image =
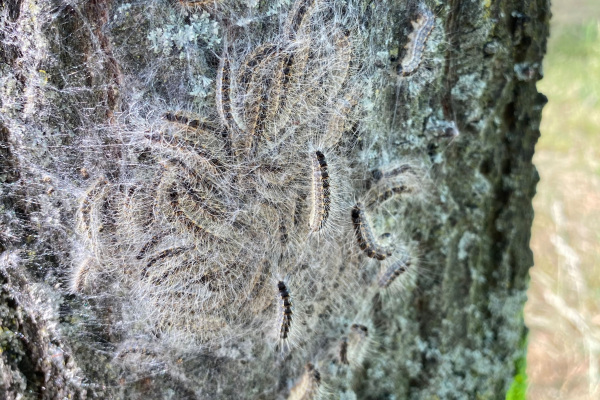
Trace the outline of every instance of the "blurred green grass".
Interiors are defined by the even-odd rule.
[[[534,203],[535,217],[532,229],[531,247],[534,253],[535,265],[531,272],[531,281],[525,312],[526,323],[530,329],[527,363],[528,387],[527,396],[531,399],[600,399],[600,124],[600,0],[558,0],[552,3],[554,16],[547,55],[544,61],[544,79],[538,83],[538,90],[548,96],[549,101],[544,109],[541,127],[542,135],[537,145],[534,160],[541,177]]]
[[[600,21],[590,21],[582,25],[557,27],[552,33],[548,54],[544,62],[545,76],[539,86],[539,90],[551,97],[544,111],[543,135],[537,147],[537,151],[552,150],[563,152],[575,148],[600,145],[600,135],[597,129],[600,124],[599,104],[600,100]]]

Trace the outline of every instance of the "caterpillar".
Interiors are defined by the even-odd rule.
[[[424,50],[427,41],[433,29],[435,21],[433,13],[425,6],[423,6],[418,18],[417,21],[410,21],[414,31],[408,36],[409,40],[405,47],[407,50],[405,55],[398,67],[398,73],[403,76],[408,76],[415,72],[421,63]]]
[[[197,119],[192,119],[184,115],[168,112],[163,115],[164,119],[170,122],[181,124],[194,129],[200,128],[203,124]]]
[[[348,363],[354,366],[358,366],[362,364],[370,349],[371,344],[373,340],[370,338],[369,329],[364,325],[355,323],[350,328],[350,332],[348,336],[347,353],[347,359]]]
[[[397,185],[392,185],[385,187],[385,190],[381,191],[375,196],[371,199],[369,206],[374,206],[372,205],[380,204],[388,200],[393,197],[393,196],[412,192],[412,188],[405,184],[401,183]]]
[[[198,271],[197,266],[207,261],[205,257],[189,259],[178,262],[174,265],[169,265],[168,268],[158,268],[151,276],[151,283],[156,286],[161,286],[165,289],[167,280],[171,275],[184,274],[189,277],[198,275]],[[161,252],[154,258],[150,260],[146,267],[142,271],[142,278],[150,278],[148,269],[152,267],[151,262],[155,263],[160,260],[171,257],[175,257],[193,250],[193,246],[187,246],[168,249]],[[185,286],[178,286],[185,281],[189,285],[195,283],[205,284],[209,282],[208,286],[210,286],[209,274],[205,274],[193,280],[183,279],[179,276],[171,284],[175,283],[182,291]]]
[[[173,183],[171,188],[178,193],[180,206],[189,205],[192,211],[202,211],[204,215],[213,220],[226,214],[226,208],[218,198],[222,195],[222,191],[218,189],[217,183],[213,182],[207,177],[201,176],[182,162],[182,161],[175,158],[171,158],[163,163],[169,168],[173,168],[177,179]],[[177,188],[182,188],[181,192],[177,191]]]
[[[189,215],[189,211],[182,207],[180,194],[177,190],[177,182],[173,181],[172,179],[167,182],[162,181],[159,187],[159,191],[162,195],[161,207],[168,207],[177,222],[196,237],[204,239],[209,238],[215,241],[222,241],[222,239],[197,221],[193,216]]]
[[[165,232],[160,232],[152,237],[146,244],[145,243],[136,256],[136,259],[140,260],[144,258],[148,251],[156,246],[160,240],[161,239],[165,236]]]
[[[266,108],[266,120],[275,124],[274,131],[284,128],[297,104],[298,98],[295,94],[298,89],[297,84],[303,79],[308,61],[310,52],[309,41],[303,38],[302,40],[297,40],[280,52],[271,86],[268,97],[268,104]]]
[[[88,286],[89,275],[92,270],[97,268],[96,262],[91,258],[88,257],[79,265],[75,268],[72,274],[71,283],[70,288],[72,293],[80,293],[84,291]]]
[[[79,226],[82,231],[87,232],[88,237],[92,238],[91,226],[91,222],[92,216],[91,216],[93,204],[101,196],[106,195],[105,191],[108,184],[108,181],[103,177],[97,180],[86,193],[84,198],[80,206],[79,211]]]
[[[217,75],[216,86],[216,100],[217,110],[223,124],[227,129],[232,130],[237,128],[233,115],[231,105],[230,59],[223,53],[220,63]]]
[[[372,174],[375,185],[372,187],[367,195],[368,200],[367,205],[369,208],[380,205],[386,201],[397,195],[419,192],[422,185],[418,176],[412,166],[405,164],[386,171],[378,169],[374,170]]]
[[[257,90],[256,94],[252,93],[249,97],[251,100],[251,104],[245,113],[245,118],[247,133],[246,149],[251,149],[253,138],[262,136],[269,140],[265,127],[267,122],[269,100],[270,96],[269,88],[271,87],[273,79],[272,77],[265,77],[265,81],[260,80],[254,84],[253,90]]]
[[[303,74],[308,58],[308,52],[306,47],[301,43],[298,49],[288,49],[281,53],[273,81],[273,86],[270,91],[266,118],[270,121],[274,121],[277,114],[283,114],[283,123],[288,117],[288,111],[291,104],[285,104],[289,96],[293,102],[294,97],[289,95],[290,87],[297,82]]]
[[[348,365],[349,364],[348,357],[348,338],[346,337],[342,337],[339,347],[339,354],[338,352],[340,364],[341,363],[342,364]]]
[[[148,270],[155,264],[161,260],[170,257],[174,257],[179,255],[190,249],[187,247],[174,247],[176,248],[171,248],[164,250],[160,252],[149,260],[145,267],[141,270],[141,275],[145,279],[148,275]]]
[[[407,164],[404,164],[387,171],[383,171],[379,169],[374,170],[372,173],[374,180],[377,182],[383,179],[387,179],[403,174],[407,172],[414,173],[414,172],[411,166]]]
[[[357,203],[352,210],[352,219],[356,236],[360,249],[366,253],[368,257],[377,259],[378,260],[383,260],[392,254],[391,251],[381,246],[375,239],[361,203]]]
[[[286,22],[284,29],[284,37],[288,39],[293,39],[297,32],[304,27],[307,22],[310,18],[311,12],[314,7],[317,0],[297,0],[292,7],[288,15],[288,19]]]
[[[356,92],[350,92],[336,103],[336,109],[333,113],[328,122],[327,128],[327,133],[329,137],[329,144],[334,145],[339,142],[343,135],[347,130],[347,122],[353,109],[355,108],[358,103],[358,96]]]
[[[180,196],[180,204],[187,206],[186,209],[195,212],[201,212],[203,216],[208,218],[216,222],[223,221],[223,219],[226,214],[226,210],[222,202],[212,196],[210,192],[206,191],[201,187],[197,189],[191,186],[188,181],[182,180],[179,183],[183,190]]]
[[[330,188],[328,166],[324,154],[317,150],[311,156],[312,178],[312,188],[311,192],[312,198],[312,207],[309,223],[310,229],[314,232],[321,230],[324,226],[328,218],[330,209]]]
[[[335,98],[345,82],[346,82],[349,75],[353,51],[350,39],[350,31],[340,31],[335,34],[334,44],[335,50],[334,57],[336,61],[335,67],[332,73],[330,80],[331,81],[328,96],[329,99]]]
[[[217,176],[224,168],[223,164],[206,149],[183,139],[170,136],[166,136],[161,133],[144,135],[146,138],[152,142],[158,144],[176,152],[177,152],[178,156],[188,158],[197,162],[201,165],[205,167]],[[187,150],[191,148],[193,151]]]
[[[316,400],[319,396],[319,388],[321,385],[321,374],[312,363],[307,363],[305,366],[305,371],[299,382],[292,388],[288,397],[288,400]]]
[[[398,277],[408,270],[411,264],[410,258],[406,257],[391,264],[383,273],[378,280],[378,286],[381,288],[388,288],[394,281]]]
[[[293,314],[291,298],[289,290],[285,283],[282,281],[278,281],[277,287],[279,294],[281,310],[280,323],[280,330],[279,337],[283,342],[288,340],[292,324],[292,316]]]
[[[250,83],[255,73],[254,69],[261,64],[271,61],[278,53],[279,47],[276,45],[269,42],[258,47],[245,58],[245,62],[240,69],[237,80],[241,86],[242,91],[247,92]]]
[[[259,47],[260,51],[251,55],[251,59],[246,64],[242,73],[241,82],[245,90],[243,98],[243,102],[245,131],[245,139],[242,144],[245,150],[249,150],[252,147],[255,137],[259,137],[267,134],[265,127],[268,120],[269,110],[272,88],[274,81],[273,73],[279,63],[281,53],[279,47],[271,44],[269,44]],[[271,138],[264,136],[268,140]]]

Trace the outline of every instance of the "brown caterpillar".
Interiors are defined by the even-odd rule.
[[[167,279],[171,276],[183,272],[188,275],[193,274],[196,276],[197,272],[196,266],[200,263],[205,262],[206,258],[197,259],[195,257],[193,261],[187,260],[184,262],[178,262],[175,266],[171,265],[168,269],[158,269],[151,275],[151,284],[159,286],[164,286]],[[149,269],[157,262],[166,258],[175,257],[179,255],[193,250],[193,246],[186,246],[184,247],[180,247],[168,249],[161,252],[146,265],[142,271],[142,278],[149,278]],[[206,274],[187,283],[189,284],[196,283],[206,284],[208,278]],[[181,281],[176,278],[176,282]]]
[[[171,136],[166,136],[161,133],[156,134],[149,134],[144,136],[152,142],[157,143],[178,152],[178,155],[191,159],[208,168],[213,174],[218,175],[224,168],[223,164],[216,158],[205,148],[189,142],[183,139]],[[193,151],[187,150],[191,148]]]
[[[363,362],[369,351],[372,341],[370,337],[369,330],[365,325],[357,324],[353,324],[350,328],[350,332],[347,341],[347,363],[355,367],[360,366]]]
[[[164,165],[175,170],[180,179],[179,182],[183,183],[188,187],[192,184],[200,186],[209,192],[215,195],[221,194],[217,187],[218,184],[206,174],[200,175],[192,168],[188,166],[182,161],[174,157],[164,161]]]
[[[284,37],[288,39],[293,39],[297,32],[304,27],[304,26],[310,18],[311,12],[315,5],[316,0],[297,0],[292,7],[288,15],[288,19],[286,22],[284,29]]]
[[[103,177],[97,180],[86,193],[86,194],[80,206],[79,211],[80,225],[80,229],[87,232],[87,236],[91,238],[92,234],[90,230],[91,219],[92,203],[103,194],[109,182]]]
[[[169,257],[173,257],[181,254],[190,249],[187,247],[177,247],[175,248],[170,248],[159,252],[158,254],[151,258],[141,272],[141,276],[145,279],[148,275],[148,270],[155,264],[161,260]]]
[[[233,117],[231,103],[230,61],[227,55],[223,54],[220,63],[217,75],[216,84],[216,104],[218,113],[224,126],[230,130],[234,130],[237,126]]]
[[[408,36],[408,42],[405,47],[407,50],[405,55],[398,67],[398,73],[405,77],[415,72],[421,63],[424,50],[427,41],[433,29],[435,23],[435,19],[433,14],[426,6],[422,6],[422,10],[416,22],[414,21],[410,21],[414,31]]]
[[[171,204],[175,215],[182,225],[197,236],[203,238],[209,237],[214,240],[220,241],[219,237],[202,225],[186,212],[186,210],[181,207],[179,201],[179,195],[174,191],[170,193],[172,197]]]
[[[305,367],[305,371],[299,382],[292,388],[288,397],[288,400],[316,400],[319,396],[319,388],[321,385],[321,377],[320,372],[316,369],[312,363],[307,363]]]
[[[360,249],[366,253],[368,257],[377,259],[378,260],[383,260],[392,254],[390,250],[385,248],[378,244],[374,237],[361,203],[357,203],[352,210],[352,219],[354,226],[356,236]]]
[[[339,360],[341,364],[349,365],[348,356],[348,338],[346,337],[342,337],[339,348]]]
[[[289,337],[292,321],[292,316],[293,314],[291,298],[289,291],[287,287],[283,281],[278,281],[277,288],[279,293],[281,310],[280,325],[280,329],[279,338],[283,341],[287,341]]]
[[[358,103],[358,98],[357,93],[352,92],[348,94],[342,99],[337,102],[337,107],[333,114],[330,118],[327,127],[327,133],[330,138],[328,144],[333,145],[339,142],[343,135],[347,130],[347,122],[352,111]]]
[[[170,122],[181,124],[193,129],[201,128],[203,126],[199,119],[192,119],[184,115],[168,112],[163,115],[164,119]]]
[[[161,200],[158,205],[161,210],[167,205],[167,211],[171,211],[176,221],[188,231],[192,233],[197,237],[205,239],[208,238],[218,241],[222,239],[195,220],[180,203],[180,194],[177,190],[177,182],[171,178],[166,180],[164,176],[159,185],[158,192]]]
[[[338,93],[347,79],[349,74],[353,52],[349,31],[345,31],[336,33],[334,42],[336,63],[330,79],[331,81],[331,87],[328,94],[329,101],[333,98],[337,97]]]
[[[238,132],[236,123],[232,113],[230,99],[228,96],[226,100],[221,98],[223,92],[229,96],[229,90],[219,90],[220,81],[219,76],[220,70],[217,77],[216,104],[220,116],[230,118],[230,125],[223,123],[224,126],[216,126],[203,122],[199,119],[192,116],[188,116],[181,112],[174,113],[170,112],[163,114],[163,118],[167,121],[176,124],[183,125],[186,131],[192,132],[196,139],[194,142],[187,139],[180,138],[180,144],[184,144],[193,149],[197,149],[198,145],[197,138],[199,135],[203,136],[203,140],[211,136],[220,141],[223,149],[227,155],[231,155],[231,140],[229,131]],[[160,135],[153,135],[151,136],[146,136],[147,138],[156,137]],[[226,112],[222,111],[224,107],[228,110]],[[229,81],[227,85],[229,89]],[[180,135],[175,136],[180,137]]]
[[[244,150],[250,150],[254,143],[254,139],[261,136],[270,141],[265,128],[268,121],[270,100],[272,96],[274,79],[273,74],[277,67],[280,54],[279,46],[269,44],[264,46],[261,51],[256,54],[256,58],[247,62],[242,73],[241,82],[245,90],[243,98],[243,113],[245,128],[245,132],[242,145]]]
[[[279,47],[276,45],[269,42],[258,47],[245,58],[245,63],[240,69],[238,76],[238,81],[243,91],[247,92],[248,87],[255,73],[255,69],[262,64],[271,61],[278,53]]]
[[[302,40],[296,42],[285,50],[279,60],[273,81],[273,86],[270,91],[270,100],[267,115],[267,119],[277,123],[277,128],[285,126],[300,96],[294,96],[295,85],[301,81],[304,76],[307,63],[309,58],[310,48],[308,40]]]
[[[160,233],[153,236],[140,250],[136,256],[136,259],[140,260],[144,258],[148,251],[156,246],[160,240],[160,239],[164,237],[166,235],[162,232],[160,232]]]
[[[389,179],[400,175],[408,172],[414,174],[413,168],[409,164],[404,164],[387,171],[383,171],[379,169],[374,170],[372,174],[375,181],[380,181],[383,179]]]
[[[226,210],[224,206],[214,198],[191,187],[187,181],[179,182],[184,189],[180,199],[181,204],[185,204],[190,211],[201,212],[206,217],[216,222],[222,221],[226,214]]]
[[[418,192],[421,184],[418,176],[412,166],[405,164],[386,171],[378,170],[373,171],[373,177],[375,184],[371,189],[367,195],[368,200],[367,205],[369,208],[378,206],[395,196],[409,193]]]
[[[387,288],[393,283],[395,279],[408,270],[411,265],[411,260],[407,257],[391,264],[378,280],[378,286],[381,288]]]
[[[198,213],[202,214],[202,218],[207,218],[213,221],[217,221],[226,214],[226,209],[217,198],[220,193],[215,184],[197,174],[180,160],[173,158],[164,162],[164,166],[170,169],[174,172],[173,176],[169,179],[170,185],[165,187],[166,184],[162,184],[158,187],[166,194],[166,198],[162,204],[170,204],[178,220],[183,223],[185,227],[198,234],[203,231],[211,235],[215,239],[219,239],[216,235],[198,222]]]
[[[252,94],[252,102],[250,108],[246,110],[245,117],[248,141],[246,143],[246,148],[248,149],[252,147],[252,142],[253,138],[262,136],[269,140],[269,137],[265,129],[267,121],[270,93],[269,89],[272,84],[272,78],[266,76],[265,81],[258,82],[254,87],[254,89],[258,89],[256,95]]]
[[[273,80],[273,86],[270,91],[267,101],[268,101],[266,117],[269,120],[273,120],[275,115],[280,111],[284,96],[289,76],[286,76],[292,68],[294,61],[294,53],[283,52],[279,58],[275,72],[275,76]]]
[[[316,232],[323,228],[328,218],[330,209],[330,188],[328,166],[324,154],[318,150],[311,156],[312,178],[312,189],[311,193],[312,199],[312,207],[309,222],[309,226],[312,231]]]
[[[126,347],[118,352],[116,356],[117,359],[123,359],[128,356],[134,354],[141,356],[156,356],[156,352],[148,348],[135,345],[130,346]]]
[[[368,206],[372,206],[376,204],[380,204],[388,200],[393,197],[393,196],[412,192],[412,188],[406,185],[401,183],[401,184],[386,187],[385,190],[381,191],[375,196],[371,200]]]
[[[70,288],[72,293],[82,293],[88,286],[89,282],[89,275],[91,271],[99,268],[94,259],[88,257],[79,265],[75,269],[72,274],[71,283]]]

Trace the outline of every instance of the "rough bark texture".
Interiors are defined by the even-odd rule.
[[[70,294],[68,282],[82,249],[75,232],[75,214],[83,193],[90,185],[87,174],[118,180],[123,173],[126,148],[120,138],[122,120],[136,113],[140,122],[151,113],[173,110],[174,105],[196,110],[210,107],[222,40],[234,34],[248,47],[272,40],[290,7],[269,1],[251,7],[227,0],[189,9],[168,1],[124,2],[107,0],[67,1],[0,0],[0,181],[2,185],[0,204],[0,398],[285,398],[304,372],[304,365],[310,362],[320,371],[320,395],[338,398],[503,399],[516,373],[516,363],[525,356],[525,329],[522,312],[532,259],[529,238],[537,173],[531,162],[545,98],[535,90],[548,35],[549,0],[467,1],[427,2],[436,19],[418,71],[404,78],[396,73],[420,6],[413,1],[357,1],[344,8],[342,1],[327,3],[334,20],[343,13],[352,17],[356,48],[353,62],[360,64],[364,117],[349,156],[369,176],[372,170],[408,159],[424,167],[428,179],[426,199],[388,210],[390,216],[403,221],[403,236],[419,256],[418,271],[402,290],[346,294],[366,297],[347,303],[364,310],[361,322],[352,318],[360,311],[320,306],[341,295],[332,282],[329,297],[316,300],[307,330],[315,342],[302,344],[282,360],[270,346],[250,347],[250,355],[225,340],[217,352],[200,346],[169,347],[151,332],[120,327],[121,298]],[[336,351],[354,321],[370,326],[371,347],[358,366],[343,366]],[[454,121],[460,134],[451,140],[440,133],[440,125]],[[211,13],[208,20],[193,19],[205,12]],[[182,33],[185,28],[195,30],[192,38]],[[145,334],[145,345],[134,341]]]

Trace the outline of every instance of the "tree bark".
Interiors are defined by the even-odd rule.
[[[345,232],[333,237],[350,239],[341,248],[352,256],[340,256],[340,272],[304,306],[306,339],[282,358],[272,346],[255,343],[272,339],[250,332],[248,348],[236,343],[235,334],[215,346],[168,341],[164,334],[122,323],[129,294],[113,287],[91,294],[73,294],[68,284],[84,250],[76,230],[76,213],[93,179],[102,176],[110,181],[126,182],[134,128],[143,137],[149,119],[175,108],[204,111],[215,107],[215,83],[224,44],[229,43],[231,53],[242,54],[263,44],[283,40],[287,2],[269,1],[251,6],[228,0],[189,5],[161,0],[133,3],[108,0],[58,1],[0,0],[0,92],[0,180],[2,184],[0,224],[0,344],[0,392],[4,398],[283,398],[299,387],[307,362],[319,371],[320,380],[307,368],[305,385],[316,384],[322,397],[373,399],[502,399],[519,375],[526,352],[526,330],[522,313],[532,258],[529,241],[533,212],[531,203],[538,177],[532,159],[545,97],[536,91],[548,34],[550,13],[548,0],[466,1],[433,2],[393,1],[321,2],[311,15],[313,32],[323,33],[320,23],[349,29],[353,52],[351,67],[361,94],[359,124],[346,153],[352,174],[350,199],[360,199],[386,168],[408,163],[418,166],[424,194],[415,200],[389,202],[378,220],[383,226],[402,221],[400,236],[418,259],[401,288],[385,290],[360,289],[379,272],[379,263],[361,254],[353,234],[350,209],[341,212]],[[423,53],[418,68],[410,76],[397,67],[405,63],[414,22],[426,6],[432,12],[433,29],[422,41]],[[360,334],[353,322],[368,328],[369,348],[356,365],[345,366],[338,351]],[[357,285],[336,281],[350,270],[371,277],[357,278]],[[143,165],[144,154],[135,154]]]

